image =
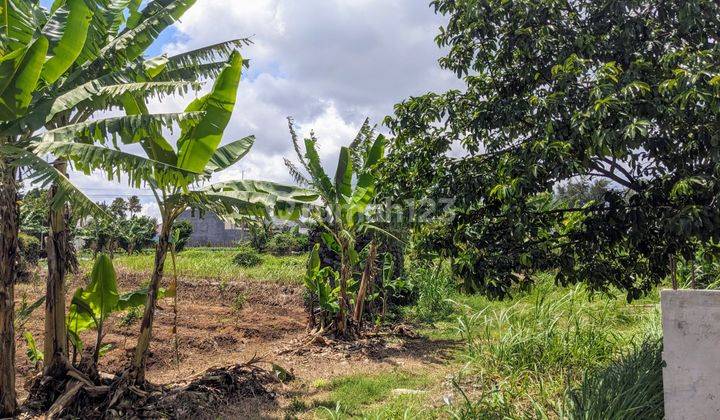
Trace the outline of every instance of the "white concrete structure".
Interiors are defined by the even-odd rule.
[[[663,370],[663,381],[666,418],[670,420],[681,419],[720,419],[720,291],[698,290],[662,290],[661,297],[664,345],[663,356],[666,366]]]

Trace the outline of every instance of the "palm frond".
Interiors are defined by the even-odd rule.
[[[290,175],[297,184],[301,186],[310,186],[310,182],[299,170],[292,161],[284,157],[284,163],[288,170]]]
[[[335,202],[334,198],[336,197],[336,191],[332,181],[323,168],[317,148],[317,139],[312,131],[309,139],[305,139],[305,153],[304,158],[310,177],[311,185],[323,195],[327,202]]]
[[[12,51],[24,47],[32,42],[37,30],[43,27],[48,18],[45,9],[40,6],[37,1],[23,0],[7,1],[7,9],[3,11],[5,15],[0,23],[1,32],[6,35],[4,48],[8,51]]]
[[[194,4],[195,0],[163,0],[149,3],[144,9],[138,24],[133,27],[129,27],[101,50],[99,60],[103,61],[104,67],[113,67],[138,57],[155,41],[162,31],[174,23]]]
[[[238,162],[241,159],[249,152],[254,143],[255,137],[253,136],[249,136],[230,143],[218,148],[206,166],[206,170],[213,172],[216,172],[227,168]]]
[[[35,106],[32,112],[10,123],[3,132],[4,135],[19,135],[40,129],[57,114],[63,112],[71,110],[85,102],[91,102],[94,110],[101,110],[120,103],[120,96],[126,93],[133,93],[146,98],[153,97],[157,98],[172,94],[180,93],[185,94],[193,87],[197,87],[197,84],[182,81],[129,83],[112,85],[104,85],[94,80]]]
[[[121,67],[141,56],[148,47],[155,41],[162,31],[178,20],[190,6],[194,4],[196,0],[157,0],[149,3],[137,17],[131,13],[132,25],[130,19],[122,33],[111,40],[97,53],[97,58],[78,67],[67,79],[69,83],[76,85],[92,78],[97,78],[108,69]]]
[[[97,142],[103,144],[110,138],[114,146],[117,147],[117,138],[121,140],[124,145],[138,142],[147,137],[152,133],[160,132],[163,128],[173,130],[175,124],[182,123],[192,125],[202,117],[203,112],[183,112],[178,113],[129,115],[108,118],[74,124],[46,131],[35,139],[40,142],[67,142],[71,141],[88,142]]]
[[[249,193],[275,197],[275,199],[288,202],[305,203],[316,203],[319,197],[315,191],[288,185],[268,181],[246,180],[235,180],[216,183],[209,185],[202,190],[207,191],[224,194]]]
[[[91,215],[102,217],[110,217],[98,205],[91,200],[81,191],[69,181],[67,177],[50,164],[31,151],[17,147],[6,145],[0,145],[0,151],[5,155],[10,157],[17,166],[26,168],[26,179],[42,188],[46,188],[52,185],[56,186],[57,190],[49,204],[54,210],[59,210],[67,203],[72,207],[73,213],[80,216]]]
[[[81,64],[90,62],[98,57],[101,50],[108,40],[116,36],[125,18],[124,13],[128,6],[131,0],[86,0],[94,13],[90,26],[84,47],[79,56],[77,62]]]
[[[33,151],[38,155],[51,154],[57,157],[61,157],[73,162],[75,167],[89,175],[94,169],[105,173],[109,180],[115,180],[121,183],[125,178],[129,185],[139,189],[144,183],[151,183],[162,187],[169,186],[186,187],[205,175],[187,171],[168,164],[117,150],[90,144],[78,143],[46,142],[33,145]]]
[[[211,62],[226,62],[233,51],[240,49],[245,46],[252,45],[251,38],[242,38],[222,42],[186,52],[173,56],[169,57],[166,70],[171,71],[183,68],[196,67]],[[244,66],[248,67],[246,61]]]
[[[248,216],[265,218],[269,217],[267,210],[267,201],[263,200],[266,197],[256,196],[253,201],[249,196],[245,196],[215,193],[204,191],[191,191],[191,192],[171,197],[167,201],[171,203],[176,202],[184,204],[194,209],[211,212],[221,217]]]
[[[301,150],[300,143],[300,139],[295,130],[294,125],[294,121],[291,117],[287,117],[288,125],[293,145],[295,151],[299,161],[305,170],[310,174],[310,169],[305,161],[305,157]]]
[[[166,69],[154,77],[153,80],[158,81],[185,80],[194,81],[213,79],[217,78],[220,73],[225,66],[227,62],[211,62],[195,66],[181,67],[170,70]]]
[[[369,118],[366,118],[355,138],[348,147],[349,147],[354,167],[359,169],[364,167],[364,157],[368,150],[370,141],[374,135],[374,127],[370,126],[370,122]]]

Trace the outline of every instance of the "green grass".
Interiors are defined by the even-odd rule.
[[[314,384],[317,388],[329,392],[329,397],[322,400],[314,401],[309,409],[316,417],[325,418],[432,418],[424,403],[428,396],[425,392],[431,382],[430,378],[425,374],[412,374],[408,372],[397,370],[375,374],[357,374],[336,378],[328,382],[321,382]],[[405,390],[418,391],[418,394],[394,394],[393,390]]]
[[[501,301],[455,293],[449,296],[450,313],[443,316],[434,302],[439,317],[418,317],[422,308],[404,308],[402,312],[411,319],[428,321],[420,331],[428,339],[461,341],[462,345],[455,353],[452,383],[431,369],[415,371],[411,374],[397,371],[382,373],[356,374],[314,384],[316,388],[327,392],[328,396],[312,403],[305,400],[295,413],[320,418],[365,418],[369,419],[442,418],[471,419],[494,418],[662,418],[662,399],[659,297],[656,292],[629,305],[623,293],[592,294],[584,286],[556,287],[549,276],[543,276],[532,290],[515,293],[512,299]],[[393,395],[392,390],[397,388],[431,390],[429,394]],[[451,404],[444,406],[439,401],[444,395],[453,395]]]
[[[263,263],[254,267],[241,267],[233,263],[233,258],[238,250],[234,248],[191,248],[178,253],[176,262],[179,276],[187,278],[212,279],[229,281],[242,280],[248,280],[269,281],[281,283],[301,284],[306,262],[306,255],[277,257],[272,255],[263,255]],[[154,260],[154,253],[146,249],[143,253],[130,256],[119,254],[115,255],[114,263],[116,267],[136,272],[151,273]],[[172,265],[170,256],[168,256],[165,266],[165,273],[171,273]],[[92,263],[86,258],[82,259],[83,268],[90,267]]]
[[[455,377],[457,401],[449,410],[455,418],[552,417],[608,418],[603,415],[592,415],[600,405],[587,402],[592,394],[587,388],[588,375],[600,376],[612,366],[617,365],[610,376],[624,378],[621,367],[634,364],[618,362],[649,336],[658,337],[659,315],[656,294],[628,305],[623,294],[592,295],[583,287],[557,288],[547,276],[530,292],[518,292],[512,300],[499,302],[476,296],[455,296],[455,318],[436,323],[435,328],[426,330],[430,336],[437,338],[460,338],[465,345],[457,356],[462,366]],[[642,399],[647,399],[656,385],[653,381],[660,373],[656,365],[649,364],[648,385],[623,391],[620,386],[622,379],[616,380],[617,386],[609,388],[605,392],[628,392],[622,399],[629,400],[642,394]],[[569,397],[570,390],[581,388],[585,406],[594,408],[579,410]],[[651,358],[638,358],[643,362],[650,363]]]

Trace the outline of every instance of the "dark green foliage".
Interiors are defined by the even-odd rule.
[[[443,223],[426,230],[428,249],[443,252],[453,259],[453,270],[468,289],[503,298],[516,286],[531,285],[538,270],[556,266],[559,285],[583,281],[596,290],[608,291],[612,285],[627,292],[628,299],[638,298],[667,276],[674,256],[690,257],[700,243],[720,239],[720,129],[720,49],[716,43],[720,27],[720,3],[714,0],[695,0],[679,2],[592,0],[561,2],[550,0],[524,0],[505,2],[490,0],[434,0],[432,6],[449,19],[436,40],[448,54],[439,63],[465,80],[464,89],[412,98],[396,106],[395,115],[385,121],[396,135],[384,169],[383,193],[394,200],[455,198],[454,204]],[[552,198],[554,188],[579,177],[610,182],[612,186],[597,203],[574,207]]]
[[[259,252],[264,252],[268,241],[269,241],[273,234],[273,221],[265,218],[247,218],[243,221],[249,233],[249,244]]]
[[[40,240],[33,236],[28,235],[20,232],[18,239],[19,239],[19,249],[21,257],[24,261],[31,265],[36,265],[40,259],[41,253],[41,245]]]
[[[268,241],[265,247],[265,250],[275,255],[287,255],[308,251],[308,239],[307,235],[304,235],[297,232],[289,231],[276,234]]]
[[[175,243],[175,251],[178,252],[183,251],[185,247],[187,242],[191,235],[193,230],[192,224],[185,220],[180,221],[176,221],[173,225],[173,235],[177,235],[177,240]]]
[[[40,240],[33,236],[21,232],[18,237],[18,241],[20,261],[19,260],[17,275],[17,281],[24,282],[30,281],[32,274],[32,268],[36,266],[41,256],[41,245]]]
[[[662,338],[649,337],[640,344],[633,347],[609,366],[586,373],[579,387],[569,392],[571,418],[580,419],[618,419],[625,418],[660,419],[664,418],[664,406],[662,376],[663,361],[662,356]]]
[[[106,252],[112,255],[119,246],[119,242],[122,232],[118,220],[114,220],[109,218],[93,217],[87,224],[78,231],[79,235],[84,241],[84,247],[91,250],[96,254],[102,252]]]
[[[692,257],[687,259],[683,258],[678,261],[677,278],[679,287],[683,288],[706,289],[717,289],[720,285],[720,247],[717,243],[709,242],[698,247],[697,251]]]
[[[112,254],[120,247],[130,254],[152,245],[156,236],[157,224],[156,219],[145,216],[133,216],[128,219],[118,218],[102,218],[92,217],[87,224],[78,231],[80,237],[84,239],[84,246],[95,253],[104,252]]]
[[[116,197],[112,202],[109,207],[110,213],[116,217],[122,219],[124,219],[128,210],[128,203],[121,197]]]
[[[127,210],[130,214],[131,216],[136,214],[142,211],[142,206],[138,197],[136,196],[132,196],[127,199]]]
[[[253,247],[245,245],[241,245],[238,249],[238,251],[233,258],[233,262],[237,265],[241,267],[254,267],[260,265],[263,261],[262,257]]]
[[[120,246],[130,254],[134,252],[139,251],[150,246],[155,242],[153,240],[156,235],[157,227],[157,220],[146,216],[133,216],[128,219],[120,221],[120,230],[122,235],[120,239]]]
[[[21,231],[37,238],[41,239],[47,234],[48,228],[47,228],[49,213],[49,207],[47,197],[47,191],[42,189],[37,188],[31,190],[23,196],[20,202]]]

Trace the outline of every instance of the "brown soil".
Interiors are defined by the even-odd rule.
[[[271,403],[267,398],[256,399],[243,396],[206,413],[208,418],[283,418],[292,398],[305,393],[314,381],[361,372],[374,373],[395,368],[412,371],[432,369],[443,372],[455,343],[432,341],[416,337],[406,328],[372,334],[356,342],[350,343],[317,340],[310,343],[306,331],[307,319],[303,306],[302,287],[252,281],[222,283],[207,281],[178,279],[178,355],[180,363],[176,365],[175,338],[172,332],[173,320],[172,299],[164,299],[158,308],[148,364],[147,380],[159,385],[183,382],[214,367],[232,366],[259,356],[265,363],[259,364],[270,371],[272,362],[291,372],[297,378],[288,384],[270,384],[275,397]],[[122,323],[123,314],[116,314],[108,321],[104,343],[113,347],[100,359],[100,372],[120,373],[129,361],[139,329],[139,318],[129,323]],[[18,388],[38,372],[26,355],[26,345],[21,333],[28,331],[32,333],[40,350],[42,345],[44,315],[42,305],[17,334]],[[45,292],[41,275],[32,282],[18,285],[16,293],[18,307],[22,301],[32,303]],[[141,274],[118,271],[118,282],[120,291],[130,291],[142,287],[149,277]],[[88,280],[86,276],[76,276],[68,287],[68,297]],[[86,345],[94,346],[95,335],[91,332],[83,336]],[[27,394],[19,389],[22,399]]]

